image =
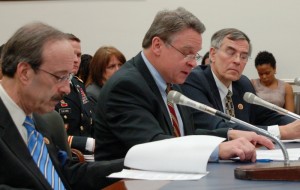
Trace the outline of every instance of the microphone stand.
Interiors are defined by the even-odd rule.
[[[178,104],[190,107],[212,115],[217,116],[228,121],[231,121],[240,124],[273,140],[279,145],[283,153],[284,157],[284,162],[272,162],[268,164],[253,164],[246,166],[242,166],[235,169],[234,172],[235,178],[239,179],[248,180],[266,180],[289,181],[300,181],[300,162],[294,162],[290,163],[288,153],[283,143],[276,137],[270,133],[266,131],[248,123],[238,119],[230,116],[220,111],[205,105],[192,100],[186,97],[180,93],[176,91],[170,91],[167,97],[169,101]]]

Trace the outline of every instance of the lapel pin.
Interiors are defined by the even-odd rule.
[[[50,142],[48,138],[44,137],[43,139],[45,143],[46,144],[50,144]]]
[[[238,109],[243,110],[243,104],[238,104]]]

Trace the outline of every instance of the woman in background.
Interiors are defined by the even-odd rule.
[[[276,71],[276,61],[272,53],[265,51],[261,51],[263,52],[259,52],[255,59],[255,66],[259,75],[259,79],[252,79],[251,81],[255,89],[258,96],[267,101],[271,103],[286,109],[292,112],[296,111],[295,110],[293,89],[291,85],[283,81],[278,79],[275,77]]]
[[[109,78],[126,62],[126,58],[125,57],[117,48],[110,46],[102,46],[96,51],[90,64],[89,65],[89,75],[86,83],[86,87],[87,95],[91,101],[95,104],[97,103],[97,100],[100,93],[102,87]]]

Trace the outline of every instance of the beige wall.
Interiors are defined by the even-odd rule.
[[[210,37],[216,31],[225,27],[235,27],[240,29],[247,33],[253,42],[253,59],[249,61],[244,73],[250,78],[256,78],[257,76],[253,63],[255,55],[261,50],[268,50],[274,53],[278,63],[278,67],[277,76],[282,79],[287,79],[292,80],[300,75],[300,1],[296,0],[115,0],[81,1],[50,1],[0,2],[0,44],[4,43],[12,34],[17,28],[26,23],[34,21],[42,21],[54,26],[66,32],[75,33],[82,41],[83,52],[92,54],[102,45],[113,45],[120,49],[125,54],[128,59],[135,55],[141,48],[141,43],[144,35],[151,23],[157,11],[167,8],[172,9],[182,6],[191,11],[205,23],[207,30],[204,34],[203,49],[200,53],[203,54],[208,50]]]

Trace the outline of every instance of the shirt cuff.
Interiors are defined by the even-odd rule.
[[[208,161],[209,162],[218,162],[219,160],[219,146],[217,146],[214,150],[210,156],[210,157]]]
[[[95,144],[95,139],[91,138],[87,138],[86,147],[85,148],[87,151],[94,152]]]
[[[271,125],[273,126],[268,126],[268,132],[275,136],[279,139],[281,138],[279,127],[278,125]]]

